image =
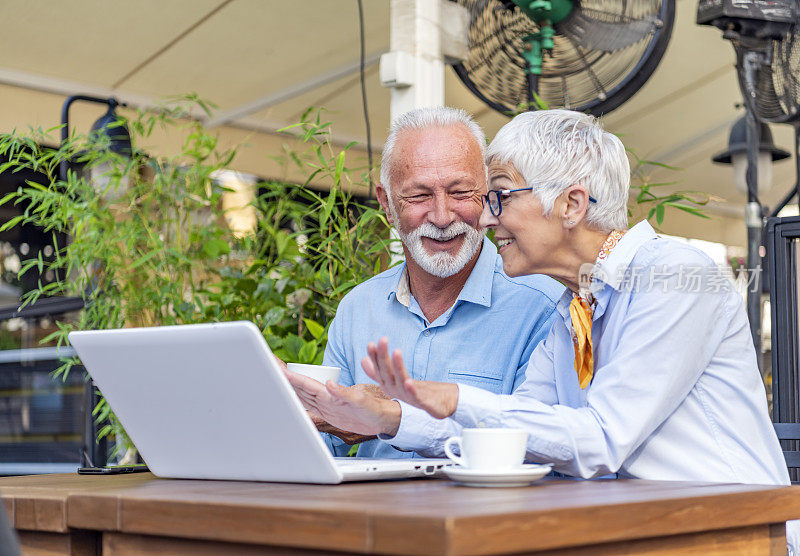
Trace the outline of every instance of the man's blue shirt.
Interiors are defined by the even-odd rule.
[[[360,360],[367,355],[366,346],[384,336],[389,337],[389,350],[402,349],[406,368],[414,379],[459,383],[474,386],[498,394],[509,394],[524,381],[528,361],[535,347],[546,338],[556,315],[555,306],[565,288],[558,282],[540,275],[511,278],[502,271],[502,261],[494,245],[486,238],[477,262],[453,306],[430,324],[408,289],[405,264],[398,265],[366,281],[355,288],[342,300],[329,330],[323,364],[341,367],[340,383],[347,386],[359,383],[373,383],[362,370]],[[360,444],[359,457],[393,458],[413,457],[413,453],[399,450],[384,442],[374,440]],[[346,455],[350,447],[337,438],[324,435],[335,456]]]

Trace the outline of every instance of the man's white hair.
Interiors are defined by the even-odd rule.
[[[394,174],[393,167],[393,152],[399,136],[404,132],[410,130],[420,130],[428,128],[443,128],[462,125],[474,136],[478,144],[482,158],[486,152],[486,142],[485,135],[480,127],[465,110],[448,107],[432,107],[415,109],[405,113],[395,119],[391,124],[388,135],[383,147],[381,163],[381,183],[389,197],[389,204],[393,203],[390,196],[391,182]]]
[[[588,204],[585,220],[591,227],[604,231],[628,229],[627,205],[630,183],[630,167],[625,148],[619,138],[604,130],[596,118],[582,113],[566,110],[546,110],[521,113],[501,128],[487,149],[487,161],[510,162],[520,173],[542,206],[544,215],[550,216],[557,198],[568,187],[577,183],[583,185],[597,202]]]

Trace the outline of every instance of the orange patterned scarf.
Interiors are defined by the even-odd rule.
[[[585,297],[574,293],[569,309],[573,329],[572,334],[575,351],[575,360],[574,364],[578,377],[580,389],[584,389],[591,383],[593,376],[593,350],[591,333],[593,313],[595,302],[592,294],[588,293]],[[611,232],[605,241],[597,257],[596,264],[607,258],[625,232],[616,230]]]

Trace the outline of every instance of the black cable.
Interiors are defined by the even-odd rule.
[[[368,162],[368,179],[369,185],[368,198],[373,198],[373,182],[372,175],[373,163],[371,145],[371,130],[368,112],[365,79],[365,41],[364,20],[362,0],[357,0],[359,15],[360,47],[360,79],[362,98],[362,104],[366,129],[366,135]]]

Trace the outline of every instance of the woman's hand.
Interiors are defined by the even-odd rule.
[[[389,397],[398,399],[424,410],[434,417],[440,419],[451,416],[456,410],[458,402],[458,388],[457,384],[412,380],[405,368],[401,351],[396,349],[390,357],[388,351],[388,338],[382,337],[377,344],[369,343],[367,349],[369,355],[361,360],[362,367],[368,376],[377,382]]]

